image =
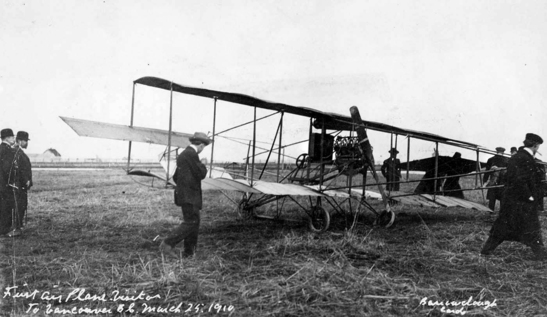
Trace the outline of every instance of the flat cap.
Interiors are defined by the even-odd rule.
[[[539,136],[535,134],[531,133],[527,133],[525,139],[525,140],[540,144],[544,143],[543,142],[543,139]]]
[[[198,141],[207,145],[208,145],[213,141],[209,138],[208,138],[206,134],[202,132],[195,132],[193,136],[189,138],[190,142]]]

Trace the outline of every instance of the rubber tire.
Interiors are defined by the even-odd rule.
[[[329,228],[330,224],[330,215],[325,209],[320,206],[314,206],[310,213],[312,215],[308,217],[309,222],[309,228],[312,232],[316,232],[318,233],[326,231]],[[320,221],[322,221],[323,225],[322,227],[318,228],[314,222],[314,216],[318,216],[321,217]]]
[[[382,226],[383,227],[388,228],[392,226],[395,220],[395,213],[391,211],[387,212],[389,211],[384,210],[374,221],[374,225]]]

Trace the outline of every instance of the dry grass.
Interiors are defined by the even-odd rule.
[[[120,171],[36,171],[36,185],[30,196],[29,222],[21,239],[3,239],[3,275],[6,285],[17,285],[21,290],[46,292],[65,297],[76,288],[85,288],[87,293],[97,295],[108,294],[106,302],[89,300],[61,302],[8,297],[3,299],[5,315],[23,316],[31,303],[39,303],[41,310],[36,316],[46,312],[47,303],[59,309],[79,307],[116,309],[121,302],[114,302],[110,296],[114,290],[125,295],[137,296],[141,291],[160,298],[125,302],[136,304],[137,312],[142,310],[142,304],[165,307],[180,304],[203,304],[206,310],[202,315],[261,316],[442,316],[441,308],[419,304],[423,298],[440,301],[465,301],[471,296],[476,300],[496,300],[497,306],[486,309],[467,307],[467,316],[547,316],[547,263],[533,261],[531,252],[521,244],[503,243],[492,257],[478,256],[495,216],[463,209],[434,210],[403,206],[395,207],[398,214],[396,226],[390,229],[373,228],[363,221],[351,231],[345,231],[339,220],[329,232],[319,235],[310,233],[302,222],[243,221],[227,198],[217,192],[206,192],[198,254],[192,258],[177,256],[161,257],[155,235],[166,236],[179,221],[180,210],[172,204],[172,191],[147,188],[136,184]],[[215,313],[207,311],[212,303],[234,306],[235,311]],[[542,216],[543,228],[547,225]]]

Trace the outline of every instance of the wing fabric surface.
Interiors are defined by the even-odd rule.
[[[248,193],[272,195],[277,196],[325,196],[343,198],[355,197],[360,198],[362,195],[362,190],[352,188],[351,195],[347,192],[342,190],[325,190],[321,193],[317,185],[308,186],[304,186],[292,184],[286,184],[272,183],[260,181],[255,182],[254,187],[251,187],[248,181],[242,179],[214,178],[207,178],[202,181],[202,190],[218,190],[235,191]],[[482,211],[490,211],[490,209],[480,204],[463,199],[453,197],[437,195],[434,200],[432,195],[424,194],[411,196],[393,197],[389,199],[402,204],[435,208],[444,207],[460,207]],[[155,177],[164,181],[166,176],[159,174],[141,170],[134,170],[127,173],[130,175]],[[365,198],[378,200],[382,199],[381,194],[373,191],[365,190]],[[176,186],[173,181],[169,180],[170,185]]]
[[[319,129],[324,124],[327,129],[342,130],[350,131],[355,129],[353,122],[351,117],[333,113],[325,112],[310,108],[293,106],[281,103],[271,102],[246,95],[237,93],[233,93],[181,85],[161,78],[147,76],[135,80],[134,83],[162,89],[170,91],[171,89],[176,92],[225,101],[265,109],[299,115],[315,119],[314,126]],[[430,133],[401,128],[381,123],[370,121],[362,121],[365,128],[383,132],[394,133],[424,140],[442,143],[469,149],[479,149],[483,152],[495,154],[495,151],[489,150],[481,146],[471,143],[457,140]]]
[[[165,130],[130,126],[107,123],[64,117],[60,117],[63,121],[73,129],[79,136],[83,136],[99,138],[150,143],[164,145],[168,145],[169,132]],[[171,132],[171,146],[178,147],[185,147],[190,144],[189,139],[192,135],[178,132]]]
[[[277,196],[325,196],[321,193],[308,187],[294,184],[284,184],[261,181],[254,181],[252,188],[248,181],[241,179],[234,180],[225,178],[207,178],[202,181],[202,190],[215,189],[253,193]]]

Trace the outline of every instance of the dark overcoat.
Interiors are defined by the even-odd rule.
[[[506,183],[501,203],[500,213],[491,230],[491,236],[497,239],[522,242],[527,245],[542,244],[542,239],[540,223],[538,213],[538,202],[542,201],[543,192],[541,184],[542,174],[541,170],[535,162],[534,157],[524,149],[520,149],[514,156],[509,159],[506,176]],[[534,202],[529,200],[530,196],[534,198]]]
[[[460,158],[453,158],[446,164],[445,171],[446,169],[446,176],[450,178],[445,179],[443,187],[444,195],[447,196],[455,197],[464,199],[465,198],[461,187],[459,183],[460,177],[455,175],[465,174],[466,171],[464,167],[463,160]]]
[[[14,197],[12,188],[8,187],[8,184],[14,184],[15,168],[11,168],[13,167],[14,150],[7,144],[3,142],[0,145],[0,234],[4,234],[10,231],[12,224],[12,212],[14,205]]]
[[[508,163],[508,158],[501,155],[495,155],[487,160],[486,167],[486,171],[490,171],[493,166],[500,168],[507,167]],[[503,192],[504,188],[492,188],[487,190],[487,199],[491,200],[492,199],[497,199],[501,201],[501,199]],[[503,172],[497,172],[496,182],[490,185],[503,185],[505,177],[504,178],[505,173]],[[484,173],[483,182],[487,182],[490,178],[494,178],[493,176],[495,172]]]
[[[16,177],[16,186],[22,190],[28,190],[27,183],[29,183],[28,187],[32,187],[32,175],[31,164],[30,160],[26,154],[22,149],[16,147],[16,158],[18,170]]]
[[[8,189],[8,181],[13,184],[15,180],[14,181],[15,170],[16,169],[12,168],[14,157],[14,150],[6,143],[2,142],[0,145],[0,192],[6,192]]]
[[[385,177],[388,183],[393,182],[397,182],[392,184],[387,184],[386,188],[389,190],[398,191],[400,187],[398,182],[400,181],[401,175],[401,170],[400,166],[401,164],[399,159],[394,159],[390,157],[384,161],[381,170],[382,175]]]
[[[207,173],[207,168],[200,160],[196,151],[193,147],[189,146],[177,157],[176,186],[177,205],[187,204],[191,204],[200,209],[202,208],[201,180],[205,178]]]

